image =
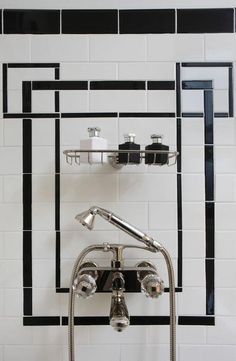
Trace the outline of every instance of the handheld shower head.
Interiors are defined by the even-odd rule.
[[[152,238],[140,230],[121,218],[113,213],[107,210],[97,206],[93,206],[88,210],[81,213],[74,218],[79,221],[83,226],[85,226],[90,230],[92,230],[94,226],[95,218],[97,214],[107,221],[139,241],[143,242],[147,246],[156,250],[162,250],[162,245]]]

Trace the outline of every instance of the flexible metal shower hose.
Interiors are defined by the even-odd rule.
[[[74,348],[74,304],[75,298],[74,291],[72,286],[75,278],[78,272],[83,260],[87,254],[93,251],[100,250],[104,250],[104,245],[94,245],[86,248],[82,251],[76,260],[73,268],[70,285],[69,303],[68,322],[68,345],[69,361],[75,361]],[[161,249],[157,248],[163,255],[165,259],[167,265],[169,282],[169,294],[170,316],[170,361],[176,361],[176,318],[175,295],[175,289],[174,272],[172,263],[171,258],[167,250],[163,246]]]

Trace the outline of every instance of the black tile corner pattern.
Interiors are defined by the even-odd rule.
[[[232,33],[235,31],[234,26],[234,8],[206,8],[202,9],[128,9],[124,10],[110,9],[68,9],[64,10],[58,9],[8,9],[0,10],[0,34],[2,27],[1,23],[3,17],[3,33],[6,34],[107,34],[155,34],[194,33]]]
[[[55,118],[55,193],[56,197],[55,208],[55,233],[56,255],[56,277],[55,282],[56,292],[68,292],[68,289],[61,288],[60,271],[60,192],[60,118],[64,116],[78,117],[110,117],[119,116],[126,117],[131,115],[135,117],[150,117],[163,116],[163,114],[151,113],[78,113],[60,113],[59,90],[80,89],[87,89],[89,83],[76,81],[67,82],[59,80],[60,71],[58,63],[50,64],[45,63],[25,64],[15,64],[3,64],[3,101],[5,118],[12,118],[11,114],[7,112],[7,72],[12,68],[40,67],[44,68],[51,67],[55,69],[55,81],[29,81],[23,82],[22,96],[23,100],[22,113],[13,115],[22,118],[23,124],[23,219],[24,223],[23,240],[23,265],[24,325],[53,325],[66,324],[66,318],[59,316],[52,317],[40,316],[33,316],[32,260],[32,145],[32,119],[38,116]],[[207,81],[183,82],[183,92],[193,87],[203,90],[205,112],[202,115],[205,126],[205,161],[206,231],[206,260],[205,264],[206,276],[206,316],[179,316],[178,324],[214,325],[214,203],[214,197],[213,126],[214,115],[213,110],[213,91],[211,82]],[[181,155],[181,73],[181,66],[213,66],[218,67],[225,66],[229,68],[228,82],[232,81],[232,63],[176,63],[176,81],[124,81],[120,82],[112,81],[97,81],[91,82],[90,86],[97,90],[102,89],[158,89],[171,90],[176,89],[176,113],[172,114],[172,118],[176,116],[177,138],[177,147]],[[45,114],[31,114],[31,95],[33,90],[52,90],[55,95],[55,113]],[[182,293],[182,193],[181,170],[181,157],[180,155],[177,166],[178,214],[178,277],[176,291]],[[169,322],[168,316],[156,317],[133,316],[131,324],[165,324]],[[106,324],[105,318],[83,317],[78,319],[79,324]],[[232,83],[229,86],[229,92],[233,91]],[[200,113],[191,113],[195,118]],[[232,103],[232,92],[228,99]],[[233,104],[229,104],[229,109],[233,110]],[[170,116],[170,113],[164,113],[164,116]],[[215,116],[220,115],[216,112]]]

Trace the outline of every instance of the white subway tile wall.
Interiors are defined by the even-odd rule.
[[[172,255],[176,277],[177,295],[177,361],[216,361],[236,359],[236,163],[236,121],[232,109],[232,97],[236,87],[230,88],[230,67],[235,75],[236,60],[236,35],[233,31],[189,31],[180,33],[176,23],[174,31],[154,33],[142,31],[122,33],[122,23],[117,24],[118,30],[107,33],[86,32],[66,34],[61,27],[54,33],[36,33],[25,30],[15,34],[9,33],[0,22],[0,150],[0,361],[67,361],[67,328],[60,319],[68,314],[68,293],[63,292],[69,285],[70,276],[75,258],[88,245],[105,242],[137,244],[134,240],[99,218],[93,233],[83,229],[74,218],[76,214],[95,204],[110,209],[163,243]],[[123,333],[116,333],[109,326],[75,326],[76,360],[119,361],[152,361],[169,359],[169,329],[167,325],[132,326]],[[79,147],[80,140],[86,138],[88,126],[99,126],[111,149],[122,143],[124,133],[136,132],[136,140],[142,148],[151,143],[150,135],[157,132],[164,135],[164,142],[173,150],[181,150],[181,162],[172,167],[154,167],[143,164],[116,169],[108,165],[67,165],[62,150]],[[117,0],[60,0],[56,1],[0,0],[0,9],[160,9],[233,8],[236,4],[234,0],[203,1]],[[130,316],[167,316],[169,311],[168,292],[157,300],[145,298],[143,294],[130,293],[126,295]],[[214,139],[206,139],[207,127],[203,125],[206,114],[206,93],[212,90],[195,89],[178,90],[183,81],[203,81],[212,80],[214,119]],[[99,293],[89,300],[76,300],[76,316],[109,316],[110,295]],[[168,287],[167,271],[161,254],[145,254],[137,250],[128,249],[125,254],[127,266],[131,266],[146,258],[157,264],[160,273]],[[143,81],[144,87],[139,90],[134,84],[131,89],[93,89],[91,81]],[[180,79],[172,89],[149,89],[149,81],[174,81],[179,77],[176,63],[180,63]],[[96,253],[90,258],[102,265],[110,265],[110,255]],[[206,229],[211,232],[211,220],[215,218],[215,255]],[[65,90],[69,81],[86,82],[85,88]],[[32,280],[27,279],[28,265],[22,262],[24,254],[32,261]],[[23,241],[30,234],[32,238],[32,249],[28,249]],[[25,88],[27,84],[33,87],[29,105]],[[33,112],[32,125],[27,126],[27,112]],[[60,237],[60,255],[56,247],[56,232]],[[56,292],[55,279],[60,279],[61,292]],[[210,161],[206,143],[215,154]],[[210,185],[206,175],[214,169]],[[60,268],[56,267],[56,253],[60,260]],[[50,82],[49,88],[42,91],[45,82]],[[58,325],[50,323],[54,318],[60,320]],[[26,199],[24,193],[32,195],[32,199]],[[57,189],[60,175],[60,197]],[[182,112],[177,112],[180,99]],[[23,327],[23,322],[36,324]],[[208,214],[215,203],[214,213]],[[8,64],[6,93],[6,64]],[[42,316],[46,325],[40,325]],[[59,80],[65,81],[61,89]],[[208,189],[214,193],[212,199]]]

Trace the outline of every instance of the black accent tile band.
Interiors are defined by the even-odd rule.
[[[51,68],[60,67],[60,64],[58,63],[8,63],[8,68]]]
[[[206,314],[209,315],[214,315],[215,309],[215,295],[214,291],[215,283],[214,285],[215,273],[215,263],[214,259],[208,259],[205,261],[206,273],[206,294],[207,292],[206,299]]]
[[[175,81],[148,81],[148,85],[147,89],[150,90],[175,90]]]
[[[181,117],[181,78],[180,63],[176,63],[176,96],[176,113],[177,117]]]
[[[180,33],[234,33],[234,9],[230,8],[222,8],[220,9],[177,9],[177,32]]]
[[[130,325],[169,325],[170,320],[169,316],[130,316]],[[74,320],[74,324],[83,326],[90,325],[109,325],[109,317],[107,316],[101,316],[97,317],[89,316],[84,316],[79,317],[75,317]],[[62,325],[68,325],[68,317],[62,317]]]
[[[178,319],[178,324],[181,325],[197,325],[214,326],[215,324],[215,318],[212,316],[179,316]]]
[[[62,10],[62,33],[67,34],[113,34],[118,33],[118,11],[111,9],[107,10],[102,9],[96,10],[76,10]]]
[[[52,325],[59,326],[60,324],[60,317],[58,316],[35,316],[31,317],[23,317],[23,325],[26,326],[54,326]]]
[[[7,64],[3,64],[2,67],[3,75],[2,79],[3,97],[3,112],[7,112],[8,110],[8,68]]]
[[[91,81],[90,84],[90,89],[93,90],[146,90],[145,81]]]
[[[204,93],[204,130],[205,144],[208,145],[213,145],[214,140],[213,138],[214,128],[213,124],[214,120],[213,107],[213,91],[211,90],[205,90]]]
[[[180,66],[185,67],[232,67],[233,65],[233,63],[231,62],[184,62],[180,64],[182,65]]]
[[[101,118],[110,118],[117,117],[118,115],[118,113],[110,113],[112,112],[104,113],[96,113],[91,112],[87,113],[61,113],[61,118],[94,118],[92,117]]]
[[[141,10],[119,10],[119,26],[121,34],[127,34],[156,33],[175,33],[175,9],[151,9],[149,10],[143,9]]]
[[[214,258],[215,256],[215,209],[214,202],[206,202],[205,206],[205,210],[206,214],[205,216],[206,226],[206,258]]]
[[[50,10],[46,9],[40,10],[16,9],[5,9],[3,12],[3,29],[5,34],[60,34],[60,10]]]
[[[32,288],[23,288],[23,301],[24,299],[23,306],[23,315],[26,316],[32,316],[32,311],[33,313],[32,306]]]
[[[0,34],[2,34],[2,10],[0,10]]]
[[[204,80],[189,80],[187,81],[182,81],[182,89],[189,89],[193,90],[206,89],[212,89],[212,81]]]
[[[33,81],[32,84],[32,90],[87,90],[88,88],[88,82],[86,81],[60,81],[55,80],[57,81]]]
[[[144,112],[146,113],[140,112],[121,112],[123,113],[119,113],[119,117],[129,117],[127,118],[134,117],[138,117],[136,118],[143,117],[147,117],[147,118],[151,117],[166,118],[164,117],[171,118],[175,118],[175,113],[169,112]]]
[[[231,67],[229,67],[228,72],[228,82],[229,86],[228,91],[228,95],[229,113],[229,117],[234,117],[234,105],[233,88],[233,68]]]
[[[213,146],[209,145],[205,145],[204,149],[205,157],[205,200],[209,202],[210,201],[214,201],[214,150]]]

